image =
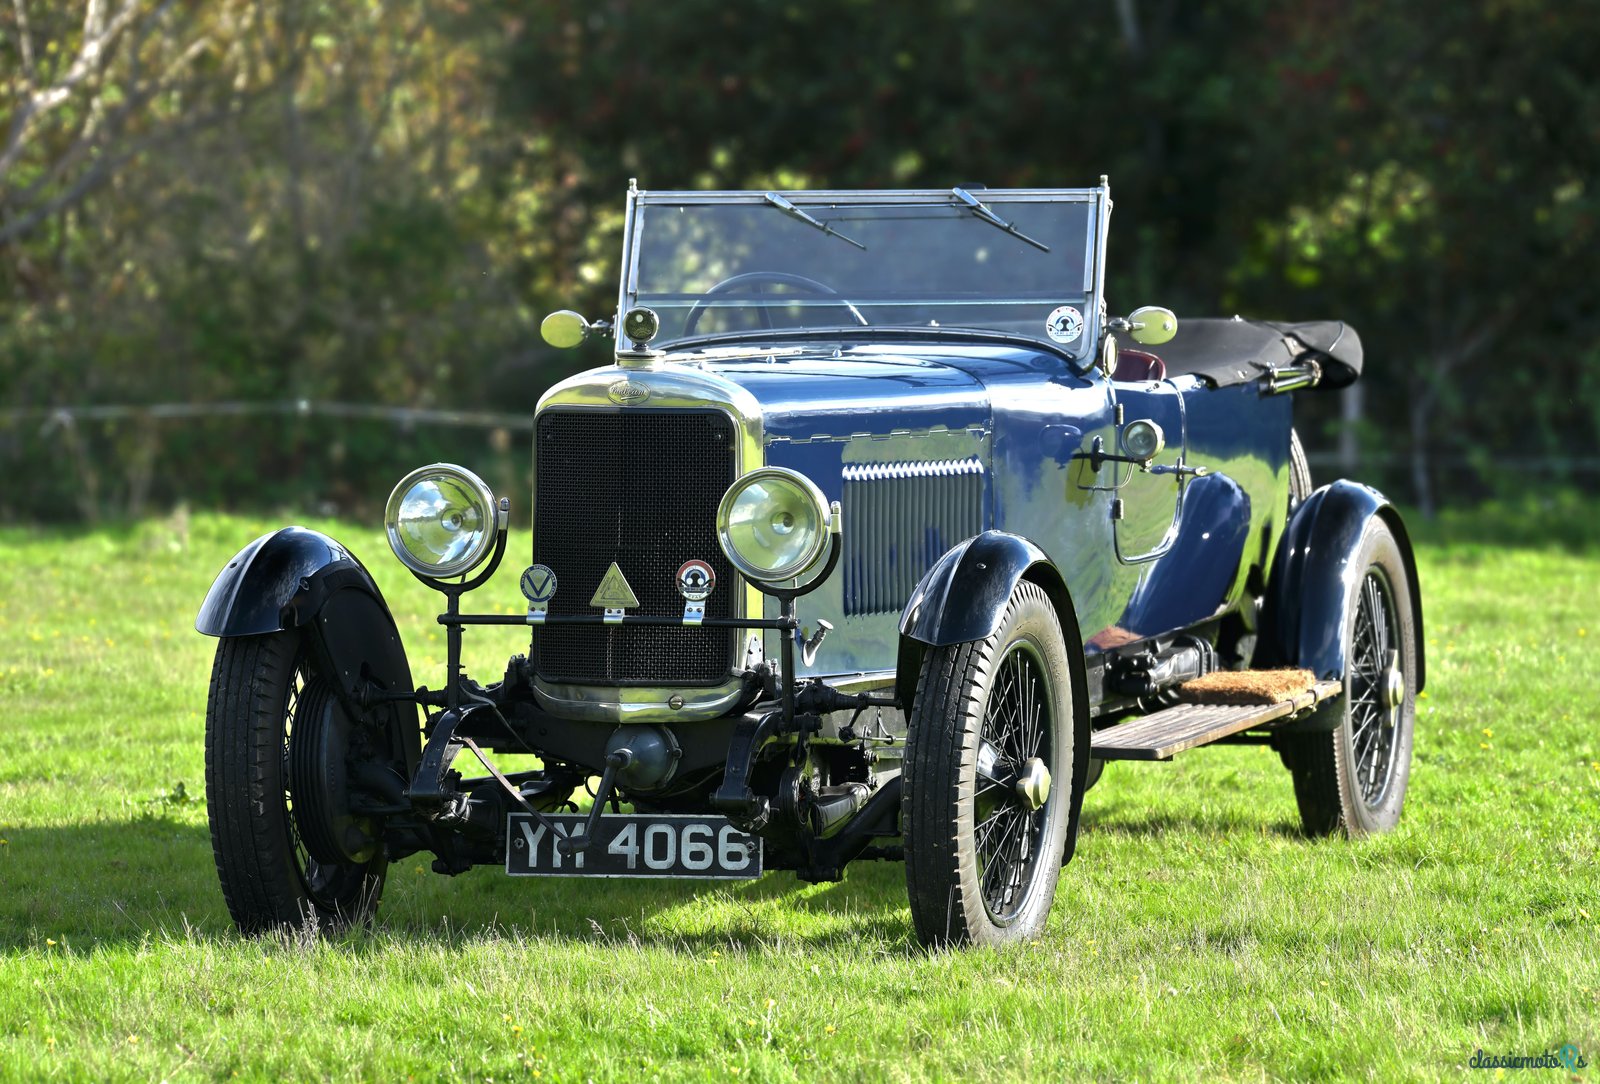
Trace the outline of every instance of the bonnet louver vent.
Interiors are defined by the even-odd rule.
[[[952,546],[982,531],[984,466],[977,457],[964,459],[846,466],[843,473],[844,573],[844,605],[847,616],[900,611],[923,574]]]

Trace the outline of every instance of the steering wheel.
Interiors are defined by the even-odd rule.
[[[766,284],[787,285],[818,296],[839,298],[838,304],[847,309],[859,326],[868,326],[868,321],[852,303],[842,298],[836,290],[812,278],[788,272],[757,270],[732,275],[714,284],[696,301],[687,314],[682,335],[686,337],[692,335],[704,313],[711,307],[706,303],[711,296],[736,291],[742,287]],[[763,306],[759,309],[763,326],[770,329],[773,325],[767,307]]]

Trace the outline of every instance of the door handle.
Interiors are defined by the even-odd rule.
[[[1146,472],[1154,474],[1169,474],[1176,475],[1181,480],[1184,476],[1203,477],[1211,473],[1210,468],[1203,466],[1187,466],[1181,458],[1177,463],[1170,465],[1154,465],[1145,467]]]

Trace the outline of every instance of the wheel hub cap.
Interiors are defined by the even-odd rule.
[[[1394,725],[1394,717],[1405,696],[1405,686],[1404,675],[1399,663],[1399,652],[1391,652],[1390,664],[1385,673],[1382,692],[1384,705],[1390,715],[1390,725]]]
[[[1033,757],[1025,761],[1019,773],[1015,786],[1016,793],[1031,810],[1037,810],[1047,801],[1051,786],[1051,775],[1041,758]]]

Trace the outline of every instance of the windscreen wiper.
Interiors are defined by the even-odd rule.
[[[776,192],[767,192],[764,198],[767,203],[776,207],[787,214],[820,230],[826,234],[838,238],[866,252],[865,245],[837,231],[827,224],[817,219]]]
[[[1015,226],[996,215],[988,206],[959,186],[951,189],[952,194],[976,216],[1044,252],[1050,252],[1048,246],[1020,232]]]

